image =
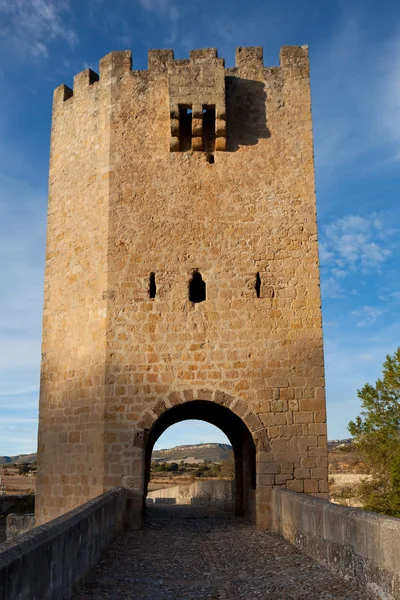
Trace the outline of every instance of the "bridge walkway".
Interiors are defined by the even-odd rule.
[[[121,534],[105,553],[80,590],[74,595],[73,600],[261,600],[365,600],[365,592],[346,582],[304,555],[275,533],[258,531],[245,520],[204,508],[188,506],[159,506],[149,506],[144,528],[139,531],[131,531]]]

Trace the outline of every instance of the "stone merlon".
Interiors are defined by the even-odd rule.
[[[73,90],[67,86],[63,84],[55,89],[54,102],[64,102],[71,99],[75,93],[80,92],[98,82],[109,81],[114,78],[122,78],[128,73],[138,75],[152,73],[168,73],[172,67],[182,67],[201,66],[214,64],[225,68],[225,60],[218,57],[218,52],[216,48],[207,48],[203,49],[191,50],[189,59],[175,59],[173,49],[156,49],[148,51],[148,71],[132,70],[132,54],[130,50],[111,52],[100,60],[100,76],[90,69],[86,69],[75,76]],[[226,75],[235,75],[237,70],[252,70],[273,69],[277,67],[264,67],[263,58],[263,49],[260,45],[252,47],[236,47],[235,68],[225,69]],[[306,76],[308,75],[308,46],[282,46],[280,54],[280,67],[284,69],[297,69]]]

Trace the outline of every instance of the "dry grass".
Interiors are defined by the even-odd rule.
[[[18,475],[18,467],[13,467],[5,466],[3,470],[2,482],[5,487],[5,493],[9,495],[10,494],[19,494],[35,492],[36,488],[36,475]]]

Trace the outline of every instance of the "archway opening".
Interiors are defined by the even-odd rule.
[[[196,400],[174,406],[163,413],[148,432],[145,448],[145,498],[146,498],[151,475],[151,460],[154,447],[157,441],[167,429],[177,423],[194,420],[201,421],[212,424],[225,434],[232,448],[234,468],[233,509],[236,515],[250,517],[254,507],[256,482],[255,467],[255,445],[250,432],[242,419],[229,409],[211,401]]]
[[[232,513],[235,507],[235,464],[233,450],[229,440],[221,430],[215,426],[202,420],[193,419],[175,423],[166,429],[156,442],[152,453],[148,491],[146,501],[147,505],[162,504],[195,505]]]

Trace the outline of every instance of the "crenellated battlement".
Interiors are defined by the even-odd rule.
[[[132,70],[132,55],[130,50],[111,52],[100,60],[99,75],[91,69],[86,69],[74,77],[73,89],[63,85],[56,89],[54,95],[54,109],[60,111],[66,102],[70,105],[74,98],[81,99],[80,106],[86,108],[85,95],[89,93],[92,98],[101,98],[98,94],[92,96],[95,90],[107,90],[111,85],[118,98],[118,86],[126,84],[134,89],[139,83],[138,89],[147,89],[155,82],[159,82],[168,98],[170,115],[170,152],[200,151],[211,155],[215,152],[225,151],[227,130],[226,82],[235,78],[245,81],[266,82],[271,78],[279,77],[298,78],[307,77],[309,73],[308,46],[285,46],[280,49],[280,67],[264,67],[263,48],[260,46],[236,48],[235,67],[226,69],[224,59],[219,57],[216,47],[191,50],[188,59],[175,59],[173,49],[151,49],[148,53],[148,70]]]
[[[176,74],[183,69],[193,69],[202,70],[206,68],[216,69],[220,72],[225,71],[225,60],[218,57],[218,52],[216,48],[205,48],[190,51],[189,59],[175,59],[173,49],[152,49],[148,51],[148,70],[132,70],[132,54],[130,50],[111,52],[100,60],[99,69],[99,75],[91,69],[86,69],[74,77],[73,89],[63,84],[55,89],[53,102],[57,103],[64,102],[72,98],[74,94],[80,93],[89,88],[95,83],[106,84],[124,77],[128,74],[136,75],[152,73]],[[260,71],[277,67],[265,67],[263,60],[263,49],[260,45],[253,47],[237,47],[235,58],[235,67],[229,69],[229,74],[233,75],[237,71]],[[306,75],[308,74],[308,46],[283,46],[280,52],[280,67],[284,69],[298,69]]]

